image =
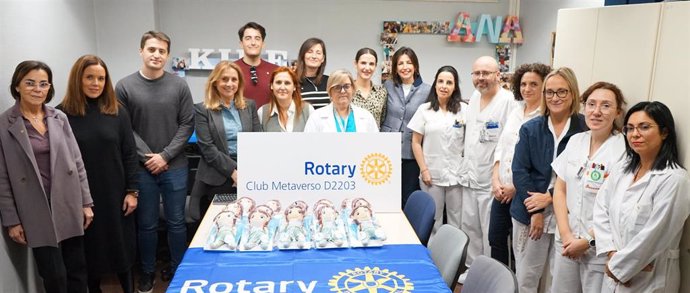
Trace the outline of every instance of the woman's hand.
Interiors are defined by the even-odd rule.
[[[567,243],[564,242],[562,255],[568,257],[573,260],[580,258],[589,248],[589,242],[585,239],[577,239],[573,238],[572,240]]]
[[[516,191],[515,187],[511,184],[507,184],[503,186],[503,200],[500,202],[503,204],[507,204],[511,202],[516,192]]]
[[[237,169],[233,170],[233,171],[231,175],[231,178],[233,182],[232,181],[232,186],[235,187],[237,186],[237,182],[238,176],[237,178],[238,174]]]
[[[536,213],[531,216],[530,226],[529,237],[533,240],[535,241],[540,239],[543,233],[544,224],[543,221],[543,214],[541,213]]]
[[[134,192],[130,193],[127,193],[123,201],[122,209],[124,212],[124,216],[127,216],[134,212],[134,211],[137,207],[138,203],[138,199]]]
[[[428,169],[424,169],[424,170],[420,172],[421,178],[424,184],[428,186],[431,186],[432,184],[430,173]]]
[[[504,197],[504,186],[502,185],[498,176],[492,176],[492,192],[495,199],[500,202],[503,203]]]
[[[529,213],[532,213],[544,209],[549,206],[552,202],[552,198],[549,193],[527,192],[529,196],[524,202],[526,208]]]
[[[87,229],[90,224],[91,224],[93,220],[94,214],[91,208],[92,207],[83,207],[84,221],[84,229]]]
[[[20,224],[16,225],[15,225],[8,228],[8,233],[10,238],[17,243],[24,245],[27,245],[26,238],[24,233],[23,226]]]
[[[623,283],[614,275],[613,274],[609,268],[609,262],[611,258],[615,255],[616,251],[610,251],[607,253],[608,259],[605,268],[605,273],[609,278],[613,279],[616,283],[620,283],[624,286],[626,287],[630,287],[631,283],[631,279],[627,282]]]

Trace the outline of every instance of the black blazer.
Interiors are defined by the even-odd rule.
[[[199,163],[198,169],[195,178],[209,185],[220,185],[230,178],[232,173],[237,167],[237,162],[231,158],[227,151],[228,147],[221,111],[216,111],[208,109],[202,103],[194,104],[195,114],[195,125],[197,141],[202,158]],[[253,100],[246,99],[246,105],[245,109],[238,110],[242,127],[242,132],[262,132],[262,127],[258,118],[256,105]]]

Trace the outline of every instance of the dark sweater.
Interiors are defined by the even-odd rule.
[[[116,88],[116,93],[118,98],[126,108],[130,115],[140,162],[144,162],[148,159],[143,155],[149,153],[159,153],[167,162],[170,169],[188,166],[183,151],[184,147],[193,131],[193,100],[187,83],[182,79],[167,72],[160,78],[152,80],[145,79],[138,71],[118,81]]]

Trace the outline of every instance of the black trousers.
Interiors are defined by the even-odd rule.
[[[491,250],[491,257],[501,262],[510,267],[514,261],[512,256],[509,252],[510,248],[508,240],[512,230],[512,221],[510,213],[510,203],[506,204],[502,204],[497,200],[493,198],[490,215],[490,224],[488,237]]]
[[[83,235],[67,239],[60,242],[57,247],[46,246],[33,248],[33,252],[39,275],[42,277],[44,286],[46,293],[87,293],[87,269],[84,251]]]
[[[401,202],[403,209],[411,193],[417,190],[420,190],[419,180],[420,170],[416,160],[412,159],[402,159],[401,176]]]
[[[231,193],[237,193],[237,188],[232,186],[232,180],[228,178],[223,184],[218,186],[209,185],[199,180],[195,180],[191,196],[200,198],[199,204],[200,216],[202,220],[210,204],[214,194]]]

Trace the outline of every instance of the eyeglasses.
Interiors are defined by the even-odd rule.
[[[33,80],[26,80],[23,82],[26,87],[31,90],[32,89],[38,88],[40,90],[45,90],[50,88],[51,84],[51,83],[45,81],[37,82]]]
[[[649,132],[651,128],[652,128],[659,125],[657,125],[648,123],[642,123],[636,126],[635,126],[631,124],[627,125],[622,128],[622,131],[624,135],[633,134],[635,130],[636,128],[639,134],[643,134]]]
[[[332,86],[331,89],[335,89],[337,92],[348,91],[352,88],[352,84],[348,83],[347,84],[343,84],[337,85]]]
[[[255,66],[251,66],[250,69],[250,78],[252,82],[252,83],[256,85],[258,82],[258,78],[256,68]]]
[[[566,97],[569,92],[569,90],[567,89],[559,89],[555,91],[551,90],[546,90],[544,91],[544,95],[547,99],[551,99],[555,96],[554,95],[562,99],[566,98]]]
[[[585,110],[588,111],[595,111],[598,107],[600,112],[606,114],[613,112],[612,111],[614,110],[614,106],[609,103],[603,103],[600,105],[598,105],[594,102],[588,102],[586,103],[585,104]]]
[[[471,76],[475,77],[482,78],[488,77],[496,73],[498,71],[474,71],[476,72],[471,72]]]

